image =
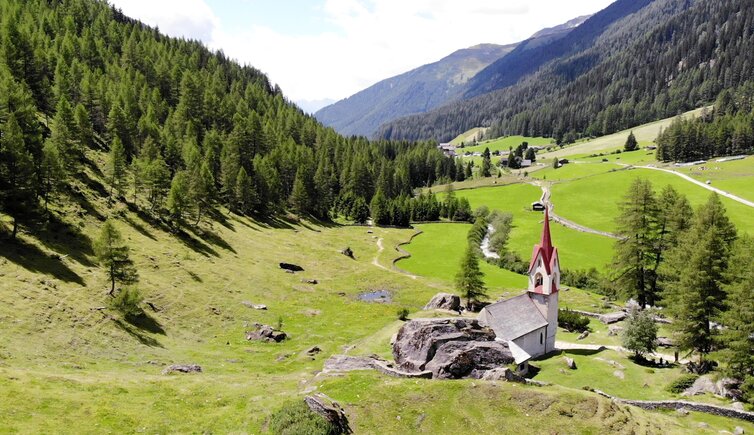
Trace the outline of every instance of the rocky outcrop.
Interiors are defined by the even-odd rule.
[[[247,331],[246,336],[246,340],[252,340],[272,342],[280,342],[286,339],[287,335],[285,332],[276,330],[272,326],[255,323],[256,329],[253,331]]]
[[[311,411],[323,417],[333,426],[335,434],[352,434],[348,419],[343,408],[336,402],[327,396],[321,393],[305,397],[304,400]]]
[[[506,343],[496,342],[494,333],[491,329],[480,326],[476,319],[419,319],[410,321],[404,324],[399,331],[393,346],[393,355],[399,369],[406,372],[421,372],[430,371],[435,378],[453,378],[472,377],[481,378],[485,372],[514,362],[514,359]]]
[[[611,324],[616,323],[625,319],[628,315],[626,312],[621,311],[599,315],[598,320],[605,324]]]
[[[168,367],[163,370],[162,374],[169,374],[177,372],[180,373],[199,373],[203,371],[200,365],[194,364],[185,364],[187,365],[180,364],[176,364]]]
[[[523,377],[518,375],[508,368],[506,367],[504,368],[495,368],[487,371],[483,374],[481,378],[482,380],[499,381],[517,382],[522,383],[527,383],[527,379]]]
[[[267,310],[267,306],[263,304],[255,304],[249,301],[242,301],[241,303],[248,308],[249,308],[257,310]]]
[[[459,296],[453,294],[447,293],[438,293],[425,305],[423,309],[426,310],[442,309],[446,310],[457,311],[459,310],[461,301]]]

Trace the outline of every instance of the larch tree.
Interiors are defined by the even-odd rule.
[[[481,177],[491,177],[491,166],[492,168],[491,159],[491,154],[489,148],[485,148],[485,149],[482,155],[483,158],[481,168]]]
[[[636,178],[632,184],[623,200],[619,205],[620,213],[616,220],[617,228],[616,234],[621,237],[616,243],[613,264],[616,275],[613,281],[623,288],[628,297],[635,297],[642,308],[655,303],[655,295],[650,293],[650,288],[648,278],[648,272],[654,265],[654,238],[656,225],[655,218],[657,211],[657,201],[650,181]]]
[[[460,267],[455,280],[456,288],[462,297],[466,299],[468,309],[472,309],[472,303],[478,301],[479,299],[487,296],[486,289],[483,279],[484,275],[479,268],[479,260],[477,254],[477,248],[469,243],[460,264]]]
[[[121,196],[123,194],[127,181],[126,175],[127,169],[126,154],[124,146],[118,137],[115,137],[112,142],[109,154],[108,155],[106,171],[110,182],[110,200],[112,200],[114,192]]]
[[[24,220],[33,209],[36,201],[34,167],[33,157],[25,146],[23,133],[14,115],[12,113],[0,130],[0,207],[13,218],[12,233],[12,238],[16,238],[20,221]]]
[[[135,266],[129,256],[129,249],[118,230],[111,219],[107,219],[103,225],[100,231],[99,237],[94,241],[94,251],[101,265],[105,269],[110,285],[109,295],[113,297],[116,287],[116,283],[127,285],[135,283],[138,279],[138,275]]]
[[[634,151],[638,149],[638,143],[632,131],[631,131],[624,145],[624,151],[629,152]]]
[[[697,210],[692,226],[674,249],[670,252],[664,275],[669,278],[666,287],[668,310],[675,320],[671,326],[674,332],[679,349],[695,352],[699,355],[699,369],[703,371],[709,367],[704,358],[717,347],[716,339],[717,332],[710,323],[719,319],[721,313],[725,308],[726,293],[723,287],[729,283],[728,267],[733,244],[736,239],[736,229],[726,215],[725,208],[717,194],[713,193],[707,202]]]

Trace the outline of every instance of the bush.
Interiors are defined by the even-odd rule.
[[[143,313],[141,306],[143,299],[138,289],[134,287],[127,287],[119,292],[110,302],[110,307],[120,313],[127,318],[140,317]]]
[[[326,419],[310,410],[306,403],[302,400],[299,401],[289,402],[272,414],[269,427],[271,433],[278,435],[326,435],[335,434],[335,429]]]
[[[568,309],[559,309],[558,314],[558,325],[570,332],[583,332],[587,330],[590,321],[587,317],[574,312]]]
[[[686,374],[675,380],[668,385],[666,389],[670,392],[675,394],[679,394],[691,387],[699,376],[694,374]]]
[[[397,315],[399,320],[404,321],[408,320],[409,311],[406,307],[402,308],[397,311]]]
[[[561,271],[561,275],[560,282],[563,284],[586,290],[596,290],[599,288],[602,278],[599,272],[594,268],[587,270],[571,270],[565,269]]]

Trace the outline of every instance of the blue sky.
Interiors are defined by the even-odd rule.
[[[287,97],[298,102],[326,99],[336,100],[345,98],[379,81],[444,57],[456,50],[481,43],[507,44],[525,39],[538,30],[560,24],[578,16],[593,13],[607,6],[611,0],[274,0],[109,0],[128,15],[159,27],[161,31],[173,36],[183,36],[201,40],[212,49],[222,49],[224,53],[242,63],[252,65],[268,74],[271,80],[281,86]]]

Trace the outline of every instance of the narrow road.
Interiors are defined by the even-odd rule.
[[[722,196],[726,197],[733,200],[750,207],[754,208],[754,202],[749,201],[740,197],[717,188],[695,179],[685,174],[673,170],[651,166],[633,166],[638,168],[655,170],[670,173],[680,177],[686,180],[706,189],[717,193]],[[625,166],[632,166],[630,165],[622,164]]]
[[[586,233],[594,234],[615,239],[621,239],[618,235],[611,233],[594,229],[581,225],[557,215],[554,211],[555,206],[551,201],[551,193],[547,184],[538,182],[532,182],[532,184],[540,187],[543,193],[540,200],[545,206],[549,208],[549,214],[552,219],[553,220],[568,228],[574,229],[574,230]]]

